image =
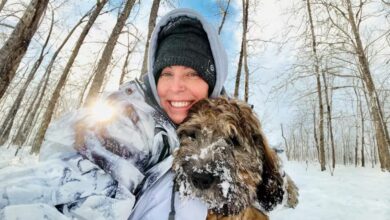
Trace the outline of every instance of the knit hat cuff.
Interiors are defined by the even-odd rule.
[[[212,60],[205,59],[201,56],[196,58],[197,59],[192,59],[186,56],[182,56],[178,55],[179,56],[166,56],[162,57],[156,61],[153,69],[155,77],[156,83],[157,84],[161,72],[165,67],[177,65],[186,66],[196,70],[199,75],[209,86],[209,91],[213,91],[216,79],[215,67]],[[208,65],[203,65],[206,64]]]

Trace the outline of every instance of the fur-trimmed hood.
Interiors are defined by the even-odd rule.
[[[228,73],[228,61],[226,52],[223,46],[219,36],[216,31],[214,27],[209,24],[202,16],[195,11],[190,9],[185,9],[181,8],[172,11],[164,16],[160,20],[156,25],[150,39],[150,44],[148,54],[148,79],[150,84],[150,88],[157,103],[160,104],[160,100],[158,96],[155,82],[155,78],[153,74],[153,66],[155,59],[155,54],[157,49],[157,45],[158,35],[162,27],[164,26],[173,18],[181,16],[187,16],[193,18],[195,18],[200,21],[208,37],[215,64],[217,77],[216,78],[216,83],[214,89],[211,93],[210,97],[213,98],[220,96]]]

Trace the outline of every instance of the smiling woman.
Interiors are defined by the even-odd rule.
[[[157,93],[161,106],[171,120],[176,124],[180,124],[186,117],[191,106],[198,101],[209,96],[215,87],[216,80],[216,76],[214,60],[208,37],[199,20],[186,16],[182,16],[170,20],[166,25],[162,27],[158,35],[158,44],[155,57],[155,62],[153,66],[153,74],[157,83]]]
[[[162,107],[171,119],[175,124],[179,124],[185,119],[188,114],[189,109],[191,108],[193,104],[202,99],[207,98],[209,86],[199,75],[195,70],[189,67],[181,66],[171,66],[163,69],[158,81],[157,86],[157,92],[160,98],[160,102]]]
[[[49,214],[49,206],[58,215],[52,219],[59,219],[64,215],[70,218],[122,219],[168,219],[171,208],[173,177],[171,170],[172,162],[172,152],[179,147],[179,140],[176,131],[177,126],[182,123],[192,105],[204,98],[215,98],[221,96],[227,73],[227,55],[216,31],[200,14],[188,9],[177,9],[163,16],[157,24],[151,37],[148,55],[148,76],[141,82],[135,80],[124,84],[119,90],[109,94],[91,108],[83,108],[66,115],[56,123],[50,126],[41,149],[41,166],[32,167],[29,171],[12,172],[12,177],[0,171],[0,179],[8,180],[0,185],[0,193],[5,199],[0,200],[0,219],[12,219],[7,210],[19,210],[12,213],[13,219],[32,219],[20,216],[23,213],[30,213],[27,209],[32,207],[41,211],[38,217],[34,214],[33,219],[42,219]],[[195,200],[182,201],[177,198],[175,219],[206,219],[207,207],[199,201]],[[21,204],[29,204],[24,207],[16,207]]]

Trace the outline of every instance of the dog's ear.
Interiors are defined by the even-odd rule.
[[[254,139],[255,143],[262,148],[264,161],[263,167],[262,180],[257,187],[257,196],[259,204],[267,211],[271,211],[275,206],[283,201],[284,191],[283,182],[283,178],[279,170],[280,165],[279,160],[276,154],[268,145],[266,140],[262,134],[255,134]]]
[[[280,162],[274,150],[269,147],[268,142],[262,131],[260,122],[249,105],[241,103],[237,103],[239,104],[240,114],[242,118],[242,125],[247,133],[253,134],[252,135],[253,144],[258,148],[262,155],[263,159],[263,171],[261,177],[261,181],[257,187],[257,196],[259,204],[267,211],[272,210],[275,206],[283,201],[284,191],[283,178],[279,170],[280,166]]]

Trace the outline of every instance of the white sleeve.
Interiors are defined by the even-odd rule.
[[[105,172],[89,161],[76,154],[60,159],[52,159],[44,161],[24,167],[7,167],[0,170],[0,219],[45,219],[39,216],[48,216],[47,219],[66,219],[65,217],[81,219],[107,220],[126,219],[129,215],[136,199],[130,192],[120,188],[110,175]],[[114,198],[112,193],[116,193]]]
[[[50,205],[37,203],[38,204],[30,204],[14,205],[8,206],[1,210],[0,211],[0,218],[3,220],[12,220],[35,219],[58,220],[69,220],[72,218],[69,218],[60,213],[57,209]]]
[[[174,174],[172,172],[168,172],[144,193],[139,200],[136,205],[129,219],[130,220],[168,220],[168,216],[171,210],[171,200],[172,194],[173,178]],[[206,204],[201,201],[197,199],[181,198],[177,192],[175,194],[175,220],[199,220],[206,219],[207,215],[207,208]]]

